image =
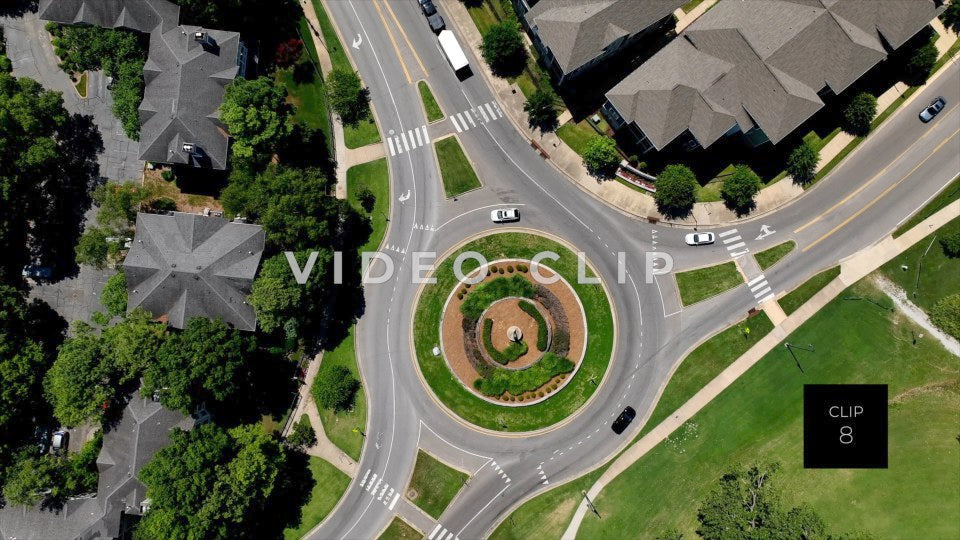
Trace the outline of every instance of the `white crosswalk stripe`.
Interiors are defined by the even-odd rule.
[[[731,257],[736,258],[741,256],[749,252],[749,248],[745,248],[746,244],[742,237],[738,233],[738,229],[729,229],[718,234]]]
[[[772,289],[764,275],[762,274],[748,281],[747,285],[750,289],[751,293],[757,301],[761,304],[775,297],[772,293]]]
[[[459,112],[449,117],[458,133],[474,128],[481,124],[489,123],[503,117],[503,113],[496,101],[491,101],[467,110]]]
[[[451,540],[449,539],[459,540],[459,537],[456,537],[453,532],[449,531],[438,522],[438,523],[428,536],[428,540]]]
[[[383,476],[378,479],[376,472],[371,474],[371,470],[367,469],[361,481],[360,486],[373,497],[391,510],[393,510],[399,500],[400,492],[383,480]],[[367,481],[369,476],[369,482]]]
[[[425,146],[431,142],[430,138],[427,131],[427,127],[424,125],[413,129],[405,131],[401,131],[399,135],[392,135],[393,131],[391,130],[391,136],[387,137],[388,148],[391,156],[396,156]],[[455,127],[457,122],[454,122]]]
[[[452,115],[449,117],[457,131],[459,133],[463,131],[459,124],[458,124],[457,120],[455,116]]]

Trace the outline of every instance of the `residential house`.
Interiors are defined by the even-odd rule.
[[[160,163],[188,165],[219,170],[226,169],[229,146],[229,134],[218,116],[226,86],[237,77],[245,76],[248,52],[238,33],[179,25],[179,6],[166,0],[41,0],[39,10],[40,19],[69,24],[84,24],[112,28],[122,28],[150,34],[149,54],[144,67],[144,98],[139,108],[141,126],[139,156],[141,160]]]
[[[747,0],[718,2],[676,38],[607,93],[602,110],[614,129],[628,131],[644,151],[660,150],[676,140],[686,148],[708,147],[723,136],[743,136],[750,145],[779,142],[824,106],[824,98],[840,93],[925,27],[943,9],[941,0]]]
[[[684,4],[684,0],[513,0],[516,9],[528,29],[531,39],[543,62],[560,86],[589,73],[606,62],[612,56],[636,43],[651,31],[673,24],[672,13]]]

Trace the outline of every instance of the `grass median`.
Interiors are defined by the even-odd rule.
[[[807,281],[780,299],[778,302],[786,314],[790,315],[798,309],[819,291],[825,287],[840,274],[840,266],[835,266],[812,277]]]
[[[581,538],[636,538],[639,523],[645,536],[651,537],[672,529],[694,539],[698,509],[719,478],[738,464],[778,462],[783,466],[772,480],[787,507],[805,504],[822,517],[831,535],[863,531],[875,537],[906,538],[957,538],[960,534],[960,447],[957,443],[956,420],[960,412],[960,380],[957,375],[957,359],[929,336],[912,345],[912,332],[923,331],[901,314],[882,310],[867,302],[847,302],[838,297],[789,336],[786,341],[815,345],[814,352],[797,351],[801,371],[787,349],[779,345],[667,439],[610,483],[594,501],[604,519],[587,514],[578,534]],[[889,469],[803,469],[803,390],[805,383],[849,384],[880,382],[889,384]],[[889,300],[865,279],[840,295],[864,296],[889,304]]]
[[[467,474],[452,468],[419,449],[414,471],[411,478],[409,487],[416,495],[409,500],[437,520],[452,500],[464,485],[468,478]]]
[[[424,535],[418,531],[401,519],[394,517],[390,524],[379,537],[378,540],[418,540],[422,539]]]
[[[337,412],[330,409],[318,407],[324,431],[329,439],[355,461],[359,461],[364,440],[362,433],[354,432],[354,428],[366,430],[367,404],[365,394],[365,388],[361,385],[355,396],[353,409]],[[334,365],[345,366],[357,380],[361,380],[356,359],[354,335],[356,327],[352,326],[349,335],[336,347],[332,350],[325,352],[322,361],[323,366]]]
[[[334,507],[348,486],[350,481],[349,477],[334,466],[321,458],[309,456],[309,469],[314,483],[309,500],[301,509],[301,520],[298,527],[285,529],[283,535],[285,540],[296,540],[304,536],[324,519]]]
[[[762,271],[765,270],[773,265],[788,254],[796,247],[796,243],[792,240],[777,245],[760,252],[755,255],[755,258]]]
[[[348,201],[356,210],[368,218],[371,222],[372,230],[367,242],[361,247],[360,251],[374,251],[378,249],[386,232],[388,218],[390,210],[390,190],[387,158],[382,158],[373,161],[353,166],[347,170],[347,181]],[[368,190],[374,196],[374,205],[370,211],[363,207],[360,199],[364,190]]]
[[[683,305],[688,306],[709,298],[741,285],[744,281],[734,262],[731,261],[717,265],[678,273],[675,276]]]
[[[418,88],[423,104],[428,122],[431,123],[443,119],[444,117],[442,110],[434,97],[428,85],[425,81],[418,81]]]
[[[601,285],[577,284],[577,256],[559,243],[541,236],[523,233],[500,233],[473,240],[437,264],[436,284],[426,285],[421,294],[414,318],[413,335],[417,360],[423,376],[438,399],[464,420],[485,428],[501,431],[530,431],[550,426],[567,417],[581,407],[597,389],[590,380],[601,381],[609,364],[613,346],[613,318],[609,302]],[[432,354],[432,348],[440,344],[440,324],[444,303],[457,282],[452,270],[454,258],[463,251],[478,251],[489,261],[506,258],[530,259],[537,253],[549,250],[560,255],[558,261],[548,261],[549,265],[569,282],[582,303],[587,317],[587,335],[586,352],[578,371],[565,387],[548,399],[533,405],[510,407],[487,402],[465,387],[453,373],[443,358]],[[469,259],[463,265],[464,272],[468,273],[480,266],[475,260]],[[588,275],[595,275],[588,268]]]
[[[893,237],[896,238],[956,200],[960,199],[960,175],[949,184],[935,197],[894,231]]]
[[[445,192],[447,198],[451,198],[480,187],[481,183],[456,137],[449,137],[435,142],[435,148]]]

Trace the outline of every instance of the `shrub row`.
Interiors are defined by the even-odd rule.
[[[485,395],[493,397],[502,396],[506,391],[515,396],[519,396],[526,392],[535,391],[543,386],[556,376],[573,371],[574,365],[571,361],[548,352],[537,362],[522,370],[511,370],[496,368],[487,378],[480,378],[474,381],[474,387]]]
[[[512,342],[502,351],[498,350],[492,342],[492,333],[493,321],[488,318],[483,320],[483,340],[484,346],[490,356],[498,363],[505,365],[519,358],[528,352],[528,347],[524,341],[516,342]]]
[[[519,307],[536,321],[538,329],[537,338],[537,349],[542,352],[547,350],[548,344],[548,328],[545,319],[535,305],[529,301],[521,300],[519,303]]]
[[[460,306],[461,313],[468,319],[476,321],[490,304],[500,299],[513,296],[530,298],[537,293],[537,287],[525,278],[515,275],[510,277],[497,278],[477,286]]]

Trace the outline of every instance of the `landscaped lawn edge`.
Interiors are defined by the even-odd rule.
[[[441,180],[446,198],[454,198],[475,190],[480,189],[483,185],[478,176],[472,162],[466,154],[461,143],[456,135],[451,135],[434,141],[433,146],[438,168],[440,172]],[[450,169],[459,165],[465,165],[464,171],[458,174]],[[451,154],[442,153],[442,148],[449,146]],[[457,183],[464,183],[463,189]]]
[[[789,240],[759,252],[753,256],[763,272],[775,265],[795,249],[797,245],[794,240]],[[789,244],[789,247],[784,250]]]
[[[614,351],[616,325],[612,305],[605,285],[585,285],[576,283],[576,248],[549,233],[527,229],[502,229],[496,232],[479,234],[465,241],[438,258],[439,262],[431,277],[437,277],[437,283],[424,285],[417,293],[410,343],[417,373],[432,399],[452,418],[472,428],[488,429],[491,433],[512,432],[532,432],[557,427],[567,422],[591,400],[598,387],[589,382],[590,378],[603,380]],[[504,258],[531,258],[536,252],[550,249],[560,254],[560,259],[551,263],[551,267],[570,282],[585,309],[589,313],[585,359],[580,363],[579,374],[564,387],[542,402],[523,407],[509,407],[492,404],[478,397],[462,386],[443,358],[433,357],[431,349],[439,344],[440,319],[446,294],[457,281],[452,272],[452,263],[457,254],[469,250],[483,252],[489,261]],[[468,274],[479,266],[475,260],[467,260],[462,270]],[[588,275],[595,275],[588,260]]]
[[[417,84],[426,119],[430,123],[438,122],[444,119],[445,115],[441,107],[434,96],[429,84],[424,80],[420,80]]]
[[[716,264],[673,273],[681,303],[685,307],[693,305],[728,292],[742,285],[745,281],[736,264],[734,261],[727,261]],[[738,280],[737,282],[723,289],[711,294],[705,296],[699,295],[692,295],[688,284],[687,289],[689,298],[684,298],[684,293],[685,287],[681,284],[683,280],[679,276],[683,276],[706,272],[712,270],[722,271],[731,266]]]

